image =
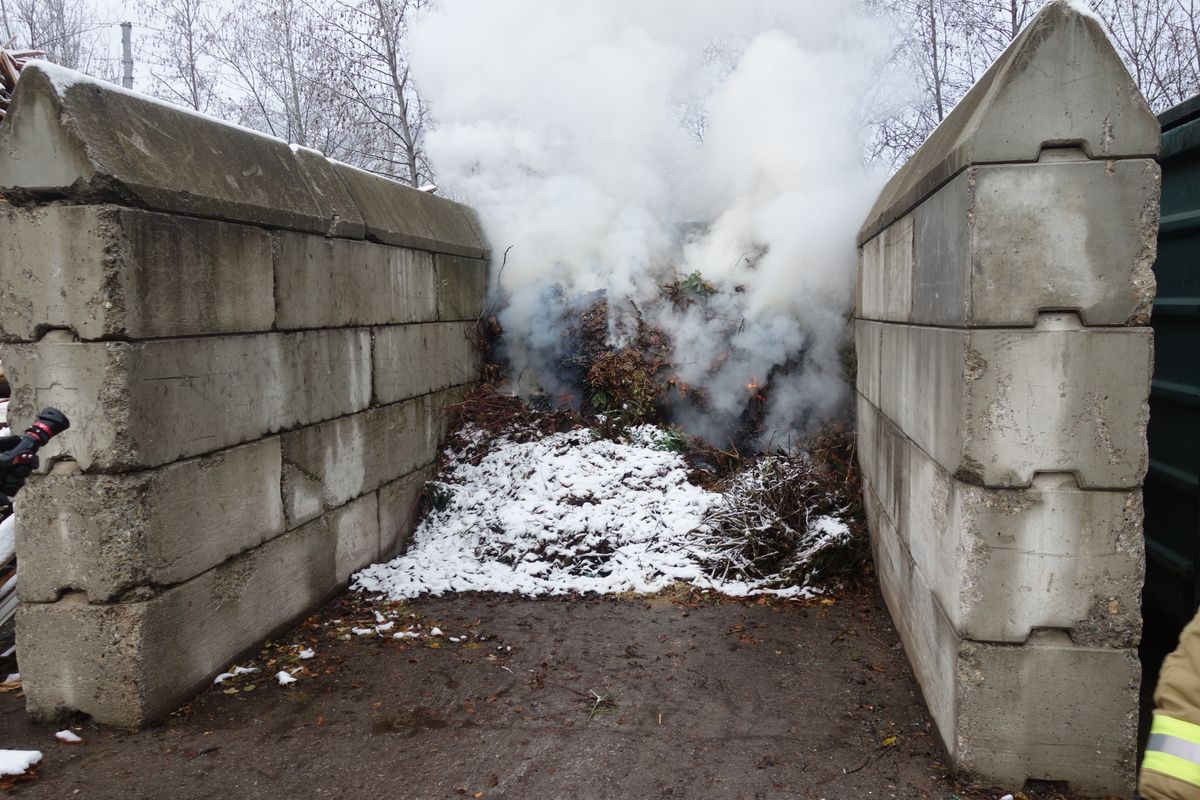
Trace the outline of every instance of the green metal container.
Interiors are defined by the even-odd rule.
[[[1157,295],[1152,316],[1156,357],[1150,404],[1149,441],[1150,466],[1144,489],[1147,566],[1145,597],[1146,613],[1166,617],[1163,621],[1176,627],[1186,624],[1200,604],[1200,576],[1196,573],[1200,555],[1200,95],[1161,115],[1162,214],[1156,263]]]

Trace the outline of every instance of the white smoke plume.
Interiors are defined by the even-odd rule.
[[[862,0],[554,0],[445,0],[412,31],[412,63],[439,122],[426,142],[441,181],[479,211],[494,251],[493,294],[503,302],[501,318],[519,387],[555,390],[562,303],[597,290],[607,292],[614,340],[629,330],[629,314],[640,312],[671,335],[679,378],[709,393],[705,409],[680,407],[680,424],[717,441],[730,433],[747,402],[747,387],[770,381],[770,404],[763,437],[775,445],[845,412],[848,394],[838,356],[851,306],[856,232],[884,179],[863,162],[864,99],[879,95],[881,65],[892,44],[890,27],[866,14]],[[718,291],[682,311],[660,301],[662,284],[697,272]]]

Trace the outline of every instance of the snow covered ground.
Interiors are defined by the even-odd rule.
[[[489,591],[533,596],[578,593],[656,592],[679,580],[739,597],[767,593],[786,596],[812,594],[808,587],[767,588],[777,585],[768,580],[715,579],[705,568],[715,557],[701,542],[712,540],[704,519],[725,502],[723,495],[690,484],[682,455],[663,449],[669,439],[650,429],[635,429],[628,442],[609,441],[586,429],[555,434],[524,443],[503,438],[487,441],[480,431],[467,428],[453,440],[448,467],[434,487],[435,509],[419,526],[407,553],[387,563],[373,565],[354,575],[351,588],[396,600],[455,591]],[[824,517],[814,521],[816,535],[836,538],[848,530],[839,520]]]

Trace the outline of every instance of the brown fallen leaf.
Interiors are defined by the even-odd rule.
[[[0,776],[0,791],[12,791],[17,783],[23,783],[33,781],[38,778],[38,765],[34,764],[22,774],[13,776],[12,775]]]

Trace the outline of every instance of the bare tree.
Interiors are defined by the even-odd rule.
[[[214,110],[216,106],[216,66],[212,54],[216,36],[216,11],[212,0],[158,0],[152,3],[143,3],[141,9],[154,33],[148,55],[151,93],[202,112]]]
[[[86,72],[96,72],[101,66],[102,59],[95,32],[105,26],[96,22],[91,7],[83,0],[5,0],[0,6],[0,14],[5,35],[4,45],[11,40],[15,46],[45,51],[47,59],[70,68]]]
[[[339,65],[346,79],[344,85],[335,85],[334,90],[341,92],[343,100],[361,108],[376,130],[375,135],[362,137],[363,150],[355,155],[357,164],[371,170],[396,177],[417,188],[431,179],[431,171],[423,150],[423,133],[427,118],[425,105],[411,78],[406,45],[408,30],[414,15],[429,5],[429,0],[327,0],[313,10],[320,15],[331,38],[345,43]]]
[[[1189,98],[1200,90],[1200,32],[1198,28],[1197,9],[1193,0],[1092,0],[1091,7],[1103,21],[1113,41],[1138,85],[1154,110],[1160,111]]]
[[[869,121],[875,132],[870,147],[872,158],[891,162],[897,166],[905,161],[944,118],[975,80],[977,61],[973,56],[972,29],[976,16],[968,12],[969,0],[881,0],[873,5],[877,11],[892,18],[900,28],[900,37],[889,67],[911,74],[918,83],[916,96],[907,108],[896,110],[884,117]]]
[[[874,133],[870,156],[897,164],[903,163],[1027,24],[1042,4],[1031,0],[873,0],[873,7],[893,17],[905,34],[892,64],[916,77],[919,91],[915,102],[901,111],[871,121]],[[1102,21],[1135,80],[1154,110],[1161,111],[1200,92],[1200,0],[1088,0],[1090,7]]]
[[[349,102],[340,50],[345,44],[330,35],[322,20],[302,0],[244,0],[224,15],[219,26],[222,33],[213,43],[213,54],[220,66],[226,82],[225,93],[229,100],[226,114],[241,124],[253,127],[299,145],[318,149],[336,159],[352,161],[363,148],[363,140],[373,134],[363,122],[368,113],[362,106]]]

